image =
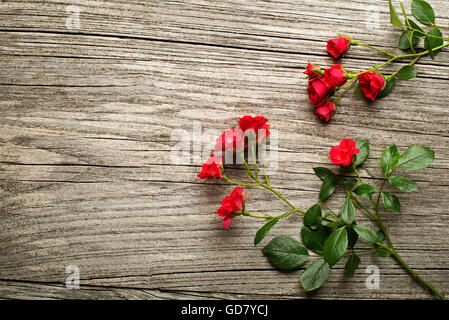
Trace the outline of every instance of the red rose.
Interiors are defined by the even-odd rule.
[[[257,139],[257,142],[261,142],[265,139],[271,134],[269,130],[270,126],[267,122],[268,121],[265,117],[259,116],[254,117],[250,116],[244,116],[238,121],[239,127],[245,134],[248,134],[248,130],[251,130],[255,135]]]
[[[356,142],[350,139],[345,139],[340,142],[340,145],[332,147],[330,151],[330,158],[333,164],[347,166],[351,164],[353,160],[355,154],[359,154],[360,150],[356,148]]]
[[[332,116],[334,115],[335,111],[335,105],[331,101],[327,100],[323,105],[315,110],[315,114],[319,116],[320,120],[322,120],[328,122],[329,122]]]
[[[230,129],[225,131],[221,136],[216,139],[216,144],[214,150],[217,152],[234,151],[241,151],[243,148],[243,141],[244,143],[243,136],[243,131],[240,129],[235,129],[234,127]]]
[[[227,196],[222,200],[221,204],[222,206],[216,211],[219,216],[224,218],[222,223],[227,230],[232,220],[235,216],[233,213],[241,214],[247,197],[247,193],[243,194],[243,189],[239,187],[236,187],[229,196]]]
[[[309,78],[310,80],[318,78],[320,75],[321,77],[321,71],[320,67],[316,66],[317,65],[308,64],[307,67],[306,71],[303,73],[306,74]]]
[[[327,51],[336,59],[339,57],[349,49],[350,39],[346,37],[340,37],[335,39],[331,39],[327,41]]]
[[[386,84],[386,82],[384,78],[378,74],[373,72],[367,72],[360,75],[359,78],[360,87],[365,96],[373,101],[374,101],[377,96],[381,93]]]
[[[217,178],[222,178],[222,168],[223,170],[222,161],[222,157],[218,157],[213,154],[211,154],[211,158],[207,160],[207,162],[202,165],[202,171],[197,175],[200,179]]]
[[[334,87],[338,87],[341,86],[347,82],[347,79],[345,78],[346,72],[341,66],[340,63],[329,68],[324,71],[324,76],[327,84],[334,88]]]
[[[320,77],[320,78],[310,81],[307,89],[309,94],[309,98],[311,102],[315,107],[319,107],[329,95],[331,89],[327,82],[326,82],[324,77]]]

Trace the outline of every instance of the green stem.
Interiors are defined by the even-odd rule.
[[[377,66],[365,71],[362,72],[358,75],[365,73],[378,70],[379,69],[398,59],[416,57],[421,57],[426,55],[429,54],[429,50],[424,51],[419,53],[400,55],[396,56],[389,60]],[[444,48],[448,46],[449,46],[449,43],[447,43],[440,46],[433,48],[433,51],[436,51]]]
[[[252,179],[256,181],[257,181],[257,179],[253,174],[251,170],[251,169],[248,164],[244,158],[244,157],[242,154],[242,159],[245,166],[247,170],[247,175]]]
[[[356,41],[352,41],[351,44],[356,45],[357,45],[369,48],[377,51],[389,56],[394,57],[395,55],[391,53],[380,49],[371,45],[363,43]]]
[[[374,213],[372,212],[362,204],[360,202],[351,192],[347,190],[347,194],[360,208],[370,216],[373,220],[377,221],[377,219]]]
[[[298,212],[305,214],[307,212],[302,210],[301,210],[296,207],[292,204],[287,199],[274,189],[270,186],[266,185],[261,182],[257,180],[256,181],[260,186],[268,190],[269,190],[276,195],[282,200],[290,207]]]
[[[271,185],[269,177],[266,171],[266,170],[263,157],[262,152],[260,152],[260,157],[262,165],[262,168],[264,175],[266,181],[268,186],[270,186]]]
[[[255,218],[267,220],[280,219],[288,216],[296,212],[299,212],[298,209],[293,209],[295,210],[292,210],[283,214],[276,216],[264,215],[266,216],[260,216],[254,215],[246,211],[243,215]]]
[[[441,299],[443,300],[447,300],[447,298],[431,284],[425,280],[415,271],[408,265],[396,251],[394,248],[390,248],[380,243],[377,243],[377,245],[383,248],[389,252],[396,260],[399,264],[403,266],[413,277],[416,280],[426,287]]]
[[[333,101],[336,106],[339,101],[346,93],[356,82],[358,78],[358,76],[357,76],[353,78],[344,85],[339,88],[340,89],[345,88],[341,94]]]
[[[257,160],[255,154],[255,143],[253,143],[251,147],[252,159],[253,157],[254,165],[254,171],[256,179],[257,179],[258,175]]]
[[[253,175],[250,168],[244,158],[243,160],[244,164],[247,169],[247,172],[248,174],[257,184],[258,185],[268,190],[269,190],[276,195],[282,200],[290,207],[298,212],[305,214],[307,212],[297,208],[297,207],[292,204],[284,197],[278,192],[270,186],[268,185],[266,185],[259,181],[258,178]]]
[[[357,176],[357,177],[359,180],[361,184],[364,184],[363,180],[358,172],[358,171],[355,164],[353,162],[352,167],[354,172]]]
[[[358,172],[358,171],[355,164],[353,162],[352,167],[359,180],[361,184],[364,184],[364,182],[359,173]],[[369,195],[369,199],[370,199],[372,206],[373,204],[373,209],[375,210],[377,206],[376,205],[372,197],[372,195]]]
[[[439,39],[448,40],[449,40],[449,38],[437,36],[429,34],[420,30],[419,30],[407,25],[403,25],[403,27],[407,27],[406,28],[413,31],[414,32],[416,32],[424,35],[430,37]]]
[[[329,210],[329,212],[338,220],[336,221],[341,221],[341,220],[337,214],[330,208],[324,203],[326,202],[320,201],[321,204],[328,210]]]
[[[257,184],[247,184],[238,182],[231,180],[225,175],[223,175],[222,179],[228,182],[229,183],[236,185],[237,185],[248,188],[256,187],[259,185]]]
[[[422,56],[417,56],[419,57],[416,57],[413,61],[408,64],[408,66],[412,66],[417,63]],[[398,71],[387,77],[386,78],[387,80],[394,77],[398,74],[400,70],[398,70]]]

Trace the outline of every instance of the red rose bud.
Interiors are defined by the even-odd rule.
[[[335,39],[331,39],[327,41],[327,51],[336,59],[339,57],[349,49],[350,43],[350,39],[347,37],[342,36],[340,37]]]
[[[319,116],[320,120],[322,120],[326,122],[329,122],[331,118],[335,113],[335,105],[331,101],[327,100],[323,105],[315,110],[315,114]]]
[[[216,211],[219,216],[224,218],[222,223],[226,229],[228,229],[233,218],[237,215],[242,213],[244,205],[246,201],[247,193],[243,194],[243,189],[239,187],[236,187],[229,196],[227,196],[222,200],[221,204],[222,206]]]
[[[222,162],[222,157],[218,157],[213,154],[211,154],[211,158],[207,160],[207,162],[202,165],[202,170],[197,176],[201,179],[218,178],[222,178],[222,171],[223,167]]]
[[[240,129],[235,129],[234,127],[230,129],[225,131],[220,137],[216,139],[216,144],[214,149],[216,152],[235,151],[241,151],[243,148],[244,139],[243,135],[243,131]]]
[[[328,96],[330,92],[330,87],[326,82],[324,77],[323,77],[318,78],[318,79],[310,81],[307,89],[309,94],[309,98],[314,107],[318,107],[323,104],[323,103]]]
[[[378,74],[373,72],[367,72],[360,75],[359,78],[360,87],[365,96],[373,101],[374,101],[377,96],[381,93],[384,88],[386,84],[386,82],[384,78]]]
[[[354,158],[354,155],[359,153],[361,151],[356,148],[356,142],[350,139],[345,139],[340,142],[340,145],[332,147],[330,151],[330,159],[333,164],[347,166],[351,164]]]
[[[324,76],[327,84],[329,85],[333,88],[341,86],[347,82],[347,80],[345,76],[346,72],[339,63],[336,65],[332,66],[324,71]]]
[[[306,71],[303,73],[306,74],[308,76],[309,80],[312,80],[317,78],[321,76],[322,75],[320,67],[315,65],[309,64],[308,63]]]
[[[248,130],[251,130],[256,137],[258,143],[259,143],[266,139],[270,134],[269,130],[270,126],[267,122],[268,121],[265,117],[259,116],[254,117],[250,116],[244,116],[238,121],[239,127],[245,134],[248,134]]]

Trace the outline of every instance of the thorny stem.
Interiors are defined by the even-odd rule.
[[[386,178],[385,178],[378,192],[377,202],[373,201],[372,197],[370,197],[373,207],[374,213],[362,204],[360,202],[349,190],[346,190],[348,196],[365,212],[372,218],[375,220],[385,236],[388,246],[378,242],[374,246],[380,247],[390,253],[393,258],[411,274],[413,278],[426,287],[441,299],[446,300],[448,299],[431,284],[425,280],[405,262],[397,252],[392,243],[390,236],[381,219],[379,213],[379,204],[382,192],[386,182]],[[224,175],[222,179],[230,183],[239,185],[245,187],[251,187],[260,186],[270,191],[276,195],[294,210],[292,210],[277,216],[260,216],[254,215],[246,211],[242,213],[243,215],[266,220],[280,219],[288,216],[294,213],[299,212],[304,214],[307,212],[299,209],[277,191],[270,186],[261,182],[252,172],[246,161],[243,159],[244,164],[247,169],[247,174],[258,183],[256,184],[246,184],[233,181],[229,179]],[[327,217],[323,217],[324,220],[335,222],[341,219],[323,202],[321,202],[338,220],[334,220]],[[363,181],[355,166],[353,166],[354,171],[362,185]],[[366,252],[375,250],[375,247],[371,250],[359,250],[359,252]]]
[[[377,202],[373,201],[372,197],[370,197],[373,207],[375,214],[361,204],[355,196],[352,196],[356,203],[358,205],[374,219],[382,231],[388,244],[388,247],[380,243],[376,243],[376,245],[381,247],[388,251],[396,260],[400,264],[412,275],[414,279],[418,281],[429,289],[435,294],[442,299],[446,301],[446,297],[435,288],[431,284],[426,281],[415,271],[407,264],[397,252],[394,247],[388,232],[381,219],[379,213],[379,204],[382,191],[385,185],[386,179],[384,179],[379,191]],[[354,171],[359,179],[362,184],[364,182],[358,173],[356,168],[357,167],[353,166]],[[352,195],[351,194],[348,190],[348,195]]]
[[[440,292],[430,283],[425,280],[415,271],[408,265],[396,251],[394,248],[390,248],[380,243],[375,244],[383,248],[389,252],[396,260],[399,264],[403,266],[413,277],[416,280],[425,286],[441,299],[443,300],[447,300],[447,298]]]

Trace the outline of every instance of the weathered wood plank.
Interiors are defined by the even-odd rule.
[[[419,142],[436,150],[437,160],[429,170],[409,174],[421,186],[419,195],[402,194],[403,215],[385,213],[385,219],[399,250],[407,261],[444,291],[449,279],[447,234],[449,215],[443,194],[448,192],[449,170],[448,53],[441,53],[435,62],[425,58],[418,67],[421,76],[413,82],[400,83],[388,99],[372,104],[346,97],[333,123],[323,128],[311,111],[301,73],[308,60],[328,65],[333,62],[324,53],[324,40],[338,32],[357,35],[360,40],[382,45],[392,51],[398,33],[387,25],[388,11],[383,1],[321,1],[312,5],[310,1],[257,2],[233,1],[217,2],[97,1],[81,2],[81,30],[67,30],[65,25],[67,1],[46,1],[38,6],[31,1],[9,1],[0,3],[0,59],[2,67],[0,71],[0,189],[2,229],[0,236],[0,298],[270,298],[305,297],[298,284],[298,273],[279,273],[272,268],[257,248],[252,247],[252,238],[261,222],[236,219],[230,231],[223,230],[215,213],[221,199],[231,188],[218,183],[206,183],[196,180],[199,162],[172,166],[169,152],[176,142],[170,139],[174,129],[182,129],[192,135],[193,121],[200,121],[202,130],[224,130],[245,114],[263,114],[279,132],[279,170],[273,177],[274,184],[287,196],[306,208],[315,202],[320,183],[313,175],[312,166],[328,165],[327,153],[330,147],[344,137],[369,138],[372,142],[372,157],[360,172],[365,178],[378,175],[378,160],[383,147],[395,142],[402,151],[405,146]],[[341,270],[334,271],[329,283],[312,298],[429,298],[433,297],[413,282],[408,275],[389,259],[366,256],[354,279],[344,279]],[[249,191],[249,205],[267,212],[283,212],[282,204],[262,190]],[[343,61],[352,69],[378,64],[384,57],[356,47]],[[64,289],[66,265],[79,265],[81,276],[81,291]],[[372,263],[381,269],[381,290],[366,290],[364,269]],[[374,31],[360,21],[366,17],[368,4],[381,9],[382,28]],[[297,215],[279,225],[272,233],[297,236],[301,218]],[[444,1],[430,1],[437,9],[441,23],[448,23]],[[232,176],[243,178],[242,170],[232,169]],[[336,196],[331,203],[337,205],[343,199]]]

